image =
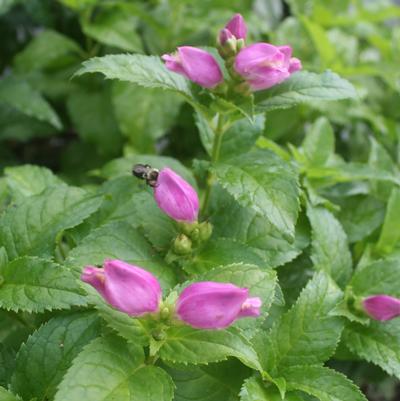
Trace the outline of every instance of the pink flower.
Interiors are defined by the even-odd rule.
[[[235,14],[227,24],[226,23],[225,29],[229,31],[236,39],[246,39],[247,33],[247,27],[243,18],[241,14]]]
[[[249,290],[246,288],[241,288],[229,283],[209,282],[199,282],[190,285],[184,289],[177,300],[176,309],[177,317],[192,327],[203,329],[220,329],[228,327],[237,319],[244,317],[256,317],[260,315],[261,299],[257,297],[253,298],[248,298]]]
[[[160,171],[157,179],[157,183],[154,189],[154,193],[155,199],[160,209],[161,209],[170,217],[178,221],[182,221],[191,223],[197,220],[199,208],[199,201],[197,193],[193,187],[181,177],[172,170],[168,168],[165,168]]]
[[[207,88],[213,88],[223,81],[223,77],[222,72],[216,60],[210,53],[198,48],[187,46],[178,47],[177,52],[163,55],[162,58],[166,63],[166,67],[170,70],[182,75],[201,86]]]
[[[140,316],[146,313],[153,313],[158,311],[159,305],[162,295],[162,291],[159,282],[152,274],[141,268],[127,263],[120,260],[106,260],[101,268],[90,266],[85,267],[81,276],[81,280],[93,286],[110,305],[119,310],[126,313],[131,316]]]
[[[362,302],[363,306],[365,310],[369,316],[376,320],[385,321],[390,320],[396,317],[400,316],[400,299],[386,295],[376,295],[365,298]]]
[[[252,91],[256,91],[266,89],[280,83],[288,78],[293,73],[303,68],[299,59],[291,57],[292,51],[291,46],[276,46],[266,43],[257,43],[242,49],[236,57],[234,65],[235,71],[243,77],[250,86]]]

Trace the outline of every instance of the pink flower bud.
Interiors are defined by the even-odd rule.
[[[102,268],[98,268],[90,266],[85,267],[81,276],[81,280],[93,286],[110,305],[119,310],[126,313],[131,316],[140,316],[146,313],[153,313],[158,311],[159,305],[162,295],[162,291],[158,280],[150,273],[143,269],[119,260],[106,260]]]
[[[237,39],[246,39],[247,33],[247,27],[243,18],[240,14],[235,14],[227,24],[226,23],[225,29],[229,30],[233,36]]]
[[[400,299],[386,295],[375,295],[365,298],[362,302],[363,306],[368,315],[376,320],[385,321],[390,320],[396,317],[400,316]]]
[[[228,29],[224,28],[219,32],[219,36],[218,39],[220,44],[223,45],[229,40],[232,39],[234,39],[234,36]]]
[[[209,282],[199,282],[190,285],[184,289],[177,300],[176,309],[177,316],[183,321],[193,327],[203,329],[220,329],[228,327],[237,319],[244,317],[256,317],[260,315],[261,298],[248,298],[249,290],[246,288],[241,288],[229,283]]]
[[[257,43],[242,49],[236,57],[234,65],[235,71],[244,78],[250,86],[252,91],[256,91],[266,89],[280,83],[288,78],[293,73],[303,68],[299,59],[291,57],[292,51],[291,46],[276,46],[266,43]]]
[[[157,179],[157,183],[154,189],[154,193],[155,199],[160,209],[162,209],[167,215],[176,220],[191,223],[197,220],[199,208],[199,201],[197,193],[193,187],[181,177],[172,170],[168,168],[165,168],[160,171]]]
[[[178,47],[177,52],[163,55],[162,58],[166,63],[166,67],[170,70],[182,75],[201,86],[207,88],[213,88],[223,81],[223,77],[222,72],[216,60],[210,53],[198,48],[187,46]]]

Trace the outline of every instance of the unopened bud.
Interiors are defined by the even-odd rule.
[[[186,255],[192,252],[192,241],[184,234],[179,234],[174,241],[173,246],[173,250],[175,254],[180,255]]]

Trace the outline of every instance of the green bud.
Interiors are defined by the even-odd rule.
[[[199,239],[201,242],[205,242],[206,241],[211,237],[213,229],[212,224],[208,222],[204,222],[199,225]]]
[[[186,255],[192,252],[192,241],[184,234],[179,234],[174,241],[173,246],[172,248],[175,254],[180,255]]]

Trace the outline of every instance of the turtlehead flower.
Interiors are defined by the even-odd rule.
[[[190,285],[184,289],[178,298],[176,306],[176,313],[180,320],[195,328],[204,329],[222,329],[231,325],[235,320],[245,317],[256,317],[260,315],[261,299],[257,297],[249,297],[249,290],[246,288],[241,288],[229,283],[209,282],[199,282]]]
[[[163,59],[167,68],[172,71],[182,75],[201,86],[207,88],[213,88],[223,81],[223,77],[222,72],[216,60],[211,54],[204,50],[189,46],[178,47],[176,52],[172,54],[166,54],[161,57]]]
[[[89,284],[96,289],[105,300],[113,307],[131,316],[140,316],[147,313],[153,313],[158,311],[162,295],[162,291],[158,280],[149,272],[139,267],[127,263],[120,260],[106,260],[101,268],[90,266],[85,267],[81,276],[81,280]]]
[[[292,48],[289,46],[276,46],[266,43],[256,43],[242,49],[235,58],[234,67],[235,71],[245,79],[252,91],[257,91],[267,89],[284,81],[293,73],[302,68],[300,60],[296,58],[292,58]]]
[[[364,309],[369,316],[375,320],[384,321],[390,320],[399,316],[400,316],[400,299],[386,295],[373,295],[375,296],[370,296],[364,299],[362,302]]]
[[[162,209],[167,215],[176,220],[191,223],[195,222],[197,220],[199,209],[199,201],[197,193],[193,187],[181,177],[169,168],[164,168],[159,172],[156,185],[154,189],[154,193],[155,199],[160,209]]]
[[[237,39],[246,39],[247,33],[247,27],[243,18],[241,14],[235,14],[225,26],[225,30],[227,30]]]

